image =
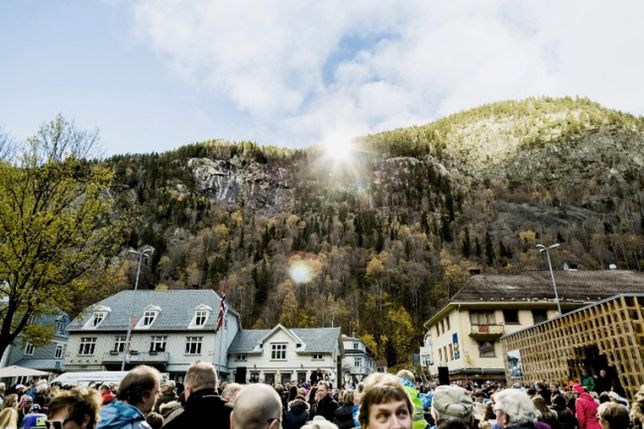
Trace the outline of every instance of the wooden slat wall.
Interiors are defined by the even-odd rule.
[[[609,366],[615,366],[620,380],[628,396],[632,398],[640,385],[644,384],[644,313],[642,309],[644,302],[644,295],[638,294],[617,296],[521,331],[505,336],[501,340],[506,358],[506,378],[508,382],[520,381],[524,382],[551,381],[566,383],[571,376],[575,378],[580,376],[585,356],[585,347],[593,345],[597,346],[600,354],[606,355]],[[507,350],[520,350],[523,368],[523,378],[510,380],[507,368]]]

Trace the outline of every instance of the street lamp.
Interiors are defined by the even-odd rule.
[[[549,246],[546,246],[542,244],[537,244],[535,248],[538,248],[540,253],[546,252],[547,260],[548,260],[549,268],[551,276],[552,284],[554,290],[556,302],[557,304],[559,315],[562,315],[562,312],[559,298],[557,290],[553,271],[551,261],[549,254],[549,250],[559,247],[560,245],[558,242]]]
[[[121,371],[125,371],[126,358],[129,353],[130,343],[132,331],[132,320],[134,316],[136,296],[136,293],[138,289],[138,286],[142,261],[144,257],[149,257],[153,250],[150,248],[146,248],[140,251],[132,249],[129,250],[129,254],[133,254],[138,256],[138,263],[136,276],[135,280],[134,295],[132,299],[132,303],[129,321],[128,322],[128,327],[125,346],[122,360],[121,365]]]

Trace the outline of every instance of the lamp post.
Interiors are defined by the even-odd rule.
[[[551,276],[552,284],[554,291],[559,314],[561,317],[562,313],[559,297],[557,290],[553,271],[551,261],[549,254],[549,251],[560,246],[559,242],[548,246],[541,244],[537,244],[536,246],[541,254],[545,251],[547,258],[550,272]]]
[[[134,316],[136,297],[136,293],[138,289],[138,286],[142,261],[144,257],[148,257],[152,252],[152,248],[146,248],[140,251],[132,249],[128,250],[130,254],[138,255],[138,260],[137,271],[135,280],[134,295],[132,299],[132,303],[130,315],[128,323],[128,327],[125,346],[122,360],[121,365],[121,371],[125,370],[126,359],[129,352],[131,338],[132,332],[132,320]]]

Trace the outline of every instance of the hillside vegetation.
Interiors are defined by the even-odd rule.
[[[343,332],[361,336],[376,354],[394,364],[408,362],[425,334],[421,324],[466,281],[472,268],[491,273],[509,273],[548,268],[535,247],[536,243],[563,243],[552,255],[557,268],[565,262],[586,269],[605,269],[613,263],[624,269],[642,270],[644,262],[644,218],[641,200],[644,187],[644,119],[607,109],[586,99],[544,99],[500,102],[453,115],[423,126],[395,130],[361,138],[352,165],[332,165],[317,148],[294,150],[260,146],[253,143],[202,142],[162,154],[115,156],[106,162],[117,172],[114,192],[119,211],[131,213],[137,221],[124,247],[154,246],[155,252],[141,274],[142,288],[226,288],[229,302],[241,314],[244,327],[270,327],[279,322],[289,327],[342,326]],[[101,291],[105,294],[133,286],[135,263],[124,257],[114,262],[114,286]],[[299,262],[312,271],[309,278],[291,277],[288,270]]]

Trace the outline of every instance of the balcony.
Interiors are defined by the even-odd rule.
[[[503,336],[505,333],[505,324],[472,324],[470,328],[470,337],[477,339],[484,340],[497,338]]]
[[[129,363],[158,365],[159,364],[167,364],[169,361],[169,352],[144,352],[133,350],[127,360]],[[110,351],[104,354],[102,361],[103,365],[112,364],[118,364],[122,362],[123,356],[123,352]]]

